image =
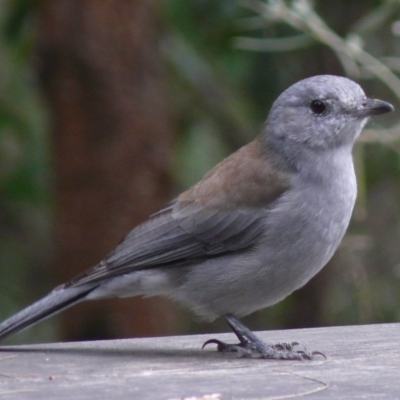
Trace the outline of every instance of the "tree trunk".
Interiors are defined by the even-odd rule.
[[[38,52],[40,65],[40,76],[52,115],[52,136],[55,179],[55,241],[54,274],[59,284],[97,263],[116,245],[127,232],[159,207],[169,198],[170,190],[169,163],[173,138],[164,85],[162,63],[158,46],[160,29],[155,1],[145,0],[106,0],[101,2],[92,0],[53,0],[41,2]],[[176,312],[167,301],[130,299],[86,302],[62,313],[62,338],[71,340],[168,334],[176,332]]]

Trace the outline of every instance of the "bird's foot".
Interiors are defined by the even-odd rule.
[[[240,341],[238,344],[228,344],[216,339],[210,339],[203,344],[203,348],[209,344],[216,344],[219,352],[236,352],[239,357],[250,358],[278,359],[283,360],[312,360],[315,356],[319,355],[326,358],[324,354],[318,351],[308,351],[300,342],[294,342],[288,343],[286,342],[274,344],[267,344],[262,341],[245,326],[232,315],[229,314],[224,317],[231,328]]]
[[[314,359],[314,356],[319,355],[326,358],[324,354],[318,351],[308,351],[304,346],[297,342],[287,343],[267,344],[263,342],[254,343],[250,342],[233,344],[229,344],[216,339],[210,339],[203,344],[203,348],[209,344],[217,344],[217,350],[221,352],[237,352],[238,356],[242,358],[256,358],[288,360],[310,360]]]

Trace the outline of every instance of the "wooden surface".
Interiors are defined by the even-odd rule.
[[[212,346],[201,352],[201,346],[204,341],[212,337],[234,342],[234,334],[170,337],[126,340],[0,347],[0,399],[111,399],[215,400],[224,399],[246,399],[263,400],[300,398],[323,399],[400,399],[400,324],[384,324],[380,325],[354,326],[298,330],[259,332],[260,337],[267,342],[300,341],[311,350],[320,350],[326,354],[327,360],[319,357],[314,361],[277,361],[254,359],[239,359],[232,355],[217,353]]]

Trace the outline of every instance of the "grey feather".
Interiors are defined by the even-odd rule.
[[[138,295],[163,295],[171,297],[204,318],[211,320],[226,314],[244,315],[277,302],[302,286],[325,266],[336,250],[348,226],[356,196],[356,181],[351,153],[355,141],[370,116],[386,113],[394,109],[390,104],[376,99],[368,99],[359,85],[343,77],[329,76],[316,76],[296,83],[281,94],[273,104],[261,135],[213,168],[202,180],[130,232],[114,251],[95,267],[56,289],[41,300],[0,324],[0,338],[22,329],[82,300],[108,297]]]

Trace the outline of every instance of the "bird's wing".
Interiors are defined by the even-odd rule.
[[[286,191],[289,186],[288,175],[283,175],[277,182],[273,183],[270,167],[267,173],[263,173],[266,161],[254,156],[254,152],[260,149],[253,142],[229,157],[206,175],[201,181],[129,233],[117,248],[98,265],[79,276],[67,285],[80,285],[147,268],[191,263],[202,258],[215,257],[225,253],[246,248],[256,243],[258,237],[262,233],[269,206]]]

